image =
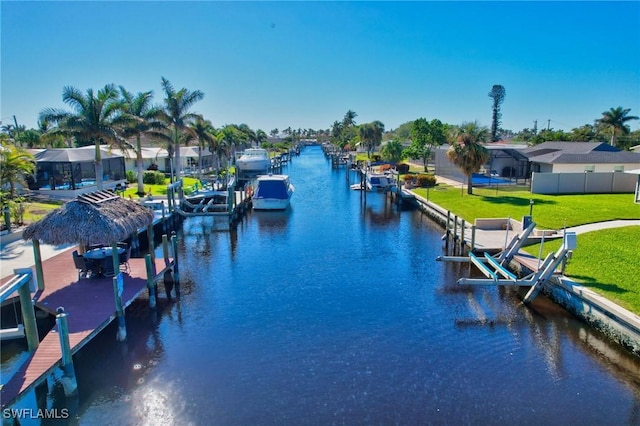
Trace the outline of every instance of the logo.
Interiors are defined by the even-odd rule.
[[[69,419],[69,410],[66,408],[59,409],[55,408],[51,409],[37,409],[25,408],[15,409],[5,408],[2,412],[3,419]]]

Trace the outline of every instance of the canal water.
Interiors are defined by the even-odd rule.
[[[334,170],[317,146],[307,148],[284,169],[297,189],[287,212],[250,212],[233,232],[212,232],[207,218],[187,219],[179,233],[182,291],[180,300],[160,300],[157,313],[150,312],[144,301],[133,304],[127,312],[128,343],[115,343],[115,327],[110,327],[75,357],[81,397],[73,405],[71,423],[88,425],[117,424],[243,425],[360,424],[640,424],[640,362],[542,297],[525,307],[514,289],[458,287],[455,280],[469,273],[469,267],[434,261],[443,252],[442,229],[417,211],[401,211],[381,194],[366,194],[349,189],[344,169]],[[49,407],[62,407],[68,404],[55,386],[49,392]]]

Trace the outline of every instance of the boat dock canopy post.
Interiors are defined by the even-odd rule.
[[[42,267],[42,260],[39,240],[35,239],[32,241],[33,247],[34,257],[36,272],[36,279],[38,287],[38,290],[42,291],[45,288],[43,268]]]

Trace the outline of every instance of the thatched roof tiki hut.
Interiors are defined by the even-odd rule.
[[[38,286],[44,290],[39,242],[53,245],[70,244],[80,244],[80,251],[91,245],[113,245],[114,265],[118,263],[116,246],[118,242],[123,240],[141,228],[152,224],[154,217],[153,212],[137,202],[123,198],[109,191],[98,191],[80,195],[74,200],[68,202],[60,208],[51,212],[41,220],[27,227],[23,233],[23,240],[33,240],[37,272]]]

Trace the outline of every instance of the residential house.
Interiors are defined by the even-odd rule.
[[[601,142],[546,142],[521,150],[531,164],[531,171],[545,173],[594,172],[620,172],[640,168],[640,153],[623,151],[607,143]]]

